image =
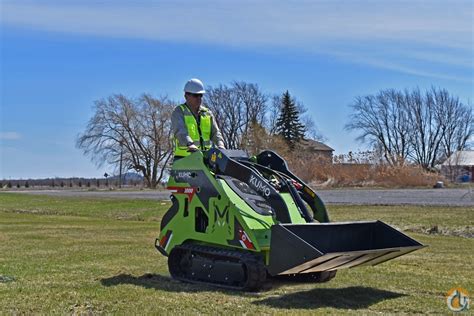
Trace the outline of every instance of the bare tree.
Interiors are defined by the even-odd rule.
[[[276,135],[277,127],[277,121],[280,114],[282,104],[282,100],[281,95],[273,95],[271,98],[271,105],[268,109],[266,114],[265,125],[266,128],[268,132],[268,134],[272,135]]]
[[[361,132],[357,139],[364,142],[367,141],[368,143],[381,150],[386,161],[392,165],[399,165],[403,164],[409,153],[410,124],[408,120],[407,105],[400,92],[391,89],[381,91],[375,96],[371,95],[357,98],[351,106],[354,112],[351,116],[350,122],[344,126],[348,130],[357,130]]]
[[[213,112],[223,135],[226,148],[233,149],[241,148],[243,135],[248,134],[253,122],[262,125],[265,117],[267,97],[261,92],[256,84],[251,84],[243,82],[233,82],[230,87],[223,85],[218,86],[217,88],[209,87],[205,96],[204,102]]]
[[[301,121],[305,127],[305,136],[303,136],[307,139],[310,139],[322,141],[325,141],[326,139],[318,129],[315,123],[313,118],[308,111],[306,107],[302,102],[298,101],[297,102],[297,106],[300,116]]]
[[[457,151],[465,149],[469,146],[469,141],[474,135],[474,115],[472,106],[468,105],[463,105],[457,97],[450,96],[448,91],[444,89],[438,89],[432,88],[430,93],[436,101],[437,106],[436,115],[437,123],[442,131],[442,135],[441,146],[443,151],[441,158],[444,160],[453,155]]]
[[[456,98],[452,96],[445,90],[433,88],[423,94],[417,89],[402,92],[391,89],[381,91],[375,96],[371,95],[357,98],[351,106],[354,112],[345,128],[349,130],[357,130],[361,132],[358,140],[367,141],[383,153],[384,158],[392,165],[402,164],[406,159],[413,161],[426,169],[432,169],[444,158],[454,151],[466,148],[474,133],[472,108],[464,105]]]
[[[232,89],[226,86],[220,85],[219,87],[215,88],[210,87],[206,89],[207,91],[204,98],[204,102],[213,112],[216,120],[219,126],[224,139],[225,147],[230,149],[237,148],[240,143],[239,130],[241,129],[242,121],[242,111],[240,107],[236,106],[237,102],[237,98]]]
[[[410,113],[413,124],[412,144],[413,150],[411,155],[414,161],[421,165],[426,169],[433,169],[437,165],[449,157],[455,152],[467,148],[469,140],[474,136],[474,123],[472,107],[466,106],[456,97],[450,95],[448,91],[444,89],[437,89],[433,87],[422,96],[418,89],[409,94],[409,92],[405,92],[407,98],[411,100],[410,107]]]
[[[138,100],[130,99],[122,95],[115,95],[95,102],[95,114],[90,120],[85,130],[77,139],[76,146],[92,159],[99,166],[105,163],[116,165],[122,160],[126,170],[132,169],[142,174],[148,187],[155,188],[163,176],[163,172],[172,154],[172,147],[170,141],[170,119],[173,106],[166,98],[156,99],[144,93]]]
[[[442,137],[442,131],[439,127],[439,123],[437,119],[437,111],[442,105],[429,91],[422,95],[418,88],[410,92],[405,90],[405,95],[409,108],[409,115],[412,126],[411,141],[412,150],[410,156],[416,163],[427,169],[433,168],[437,162],[439,155],[440,148]]]

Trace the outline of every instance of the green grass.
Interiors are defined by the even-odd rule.
[[[29,314],[113,313],[124,314],[194,313],[213,314],[279,314],[296,313],[301,314],[384,313],[448,313],[444,294],[452,287],[460,286],[470,291],[472,300],[474,274],[472,268],[474,260],[474,241],[469,232],[474,221],[474,209],[458,207],[329,206],[332,220],[357,220],[380,219],[403,230],[408,230],[408,235],[430,246],[375,267],[341,270],[333,281],[323,284],[286,284],[274,281],[272,288],[259,293],[242,293],[183,283],[170,279],[165,258],[154,249],[153,244],[159,230],[159,220],[168,207],[167,203],[143,200],[125,200],[78,198],[66,198],[0,193],[0,314],[22,313]],[[426,233],[436,224],[439,229],[431,234]]]

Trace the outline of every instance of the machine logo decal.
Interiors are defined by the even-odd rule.
[[[245,249],[253,250],[257,249],[242,226],[239,222],[237,218],[234,218],[234,224],[233,239],[229,240],[229,244],[237,247],[241,247]]]
[[[269,197],[271,193],[271,191],[269,187],[262,181],[257,178],[253,175],[250,176],[249,184],[251,184],[255,190],[260,192],[262,193],[267,197]]]
[[[244,230],[240,228],[238,232],[239,236],[239,241],[243,248],[248,249],[255,249],[255,248],[253,244]]]
[[[176,194],[184,194],[188,195],[189,201],[190,202],[191,202],[194,196],[197,191],[197,188],[191,187],[167,187],[167,189]]]
[[[217,226],[223,226],[227,224],[228,222],[228,207],[230,206],[226,206],[221,212],[217,206],[216,204],[215,206],[215,219]]]
[[[178,175],[177,173],[176,178],[183,179],[188,179],[192,177],[192,173],[190,172],[178,172]]]
[[[178,171],[176,170],[172,170],[170,174],[170,176],[174,178],[176,182],[185,182],[187,183],[197,175],[195,171],[191,170],[182,170]]]

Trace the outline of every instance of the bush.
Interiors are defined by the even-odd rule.
[[[333,163],[327,158],[321,156],[305,154],[302,155],[300,150],[297,157],[293,156],[286,157],[290,170],[294,172],[297,176],[307,183],[313,186],[336,187],[424,187],[431,187],[441,178],[438,174],[425,171],[420,167],[415,165],[391,166],[374,161],[367,160],[351,159],[352,163]]]

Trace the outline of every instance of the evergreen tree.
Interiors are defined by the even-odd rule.
[[[276,132],[277,135],[281,135],[286,141],[291,148],[304,137],[305,131],[305,126],[300,122],[299,113],[294,101],[287,90],[282,96],[281,111],[276,123],[277,127]]]

